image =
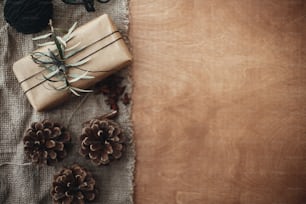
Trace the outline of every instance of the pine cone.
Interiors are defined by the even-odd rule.
[[[62,125],[58,123],[54,123],[47,120],[40,122],[35,122],[31,124],[31,127],[27,130],[23,139],[25,153],[32,163],[39,164],[45,164],[49,165],[54,162],[59,161],[66,157],[67,153],[65,149],[70,141],[72,137],[70,135]]]
[[[95,200],[97,191],[95,187],[95,180],[90,172],[88,172],[85,168],[81,167],[77,164],[73,164],[70,168],[65,168],[55,175],[54,176],[53,184],[52,186],[51,195],[55,204],[83,204]]]
[[[82,134],[80,137],[81,143],[80,154],[88,159],[91,159],[92,162],[97,165],[105,165],[109,163],[113,160],[118,159],[122,156],[122,152],[124,149],[123,143],[125,138],[123,137],[121,129],[118,124],[109,119],[108,119],[110,115],[102,117],[101,119],[93,119],[88,122],[82,130]]]

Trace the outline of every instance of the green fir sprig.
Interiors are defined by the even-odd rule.
[[[76,29],[77,23],[74,23],[72,27],[68,30],[66,34],[62,37],[61,37],[55,33],[60,29],[55,29],[52,24],[52,20],[50,20],[49,25],[52,32],[33,38],[34,41],[49,38],[52,40],[38,45],[39,46],[51,46],[47,52],[34,52],[31,56],[33,61],[48,72],[47,74],[43,74],[44,79],[49,82],[48,85],[52,88],[59,91],[64,91],[68,90],[74,94],[79,97],[81,92],[92,92],[92,90],[82,89],[73,86],[72,84],[80,80],[86,80],[94,78],[94,76],[89,76],[87,71],[78,68],[78,67],[87,63],[90,59],[89,57],[79,61],[72,63],[68,64],[66,60],[72,57],[86,48],[86,46],[80,47],[81,43],[80,42],[68,48],[67,45],[68,41],[74,37],[72,32]],[[69,73],[70,68],[80,69],[85,73],[81,74]],[[62,82],[63,86],[57,87],[53,84],[57,82]]]

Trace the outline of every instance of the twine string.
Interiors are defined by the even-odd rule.
[[[111,33],[106,35],[90,44],[84,48],[82,49],[85,50],[98,42],[102,41],[114,34],[120,32],[117,30]],[[41,71],[34,74],[30,76],[19,82],[19,84],[21,84],[26,81],[36,76],[44,71],[45,70],[41,70]],[[85,57],[80,60],[79,61],[83,60],[88,57],[90,56],[87,56]],[[119,38],[122,39],[122,38],[123,37]],[[108,46],[110,45],[105,45]]]
[[[106,48],[120,40],[124,39],[120,36],[120,37],[107,44],[95,51],[79,60],[76,62],[79,62],[89,57]],[[95,41],[84,48],[83,49],[82,51],[85,50],[90,47],[99,42],[104,40],[114,34],[120,32],[117,30]],[[96,71],[88,70],[77,67],[72,67],[68,69],[77,69],[85,72],[94,73],[109,72],[114,70],[104,70]],[[35,85],[28,89],[24,91],[24,95],[25,94],[33,89],[46,82],[47,80],[46,78]],[[40,74],[46,70],[41,70],[41,71],[34,74],[19,82],[19,84],[21,84]]]

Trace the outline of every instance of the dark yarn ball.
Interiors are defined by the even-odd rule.
[[[7,0],[4,7],[4,16],[7,22],[19,32],[26,34],[36,33],[42,30],[48,25],[49,19],[51,19],[53,15],[53,7],[52,0]]]

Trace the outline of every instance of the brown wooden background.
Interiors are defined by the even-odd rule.
[[[135,58],[133,72],[135,85],[133,118],[136,132],[137,164],[135,200],[137,204],[238,204],[306,204],[306,14],[306,1],[298,0],[131,0],[131,29],[130,34]]]

